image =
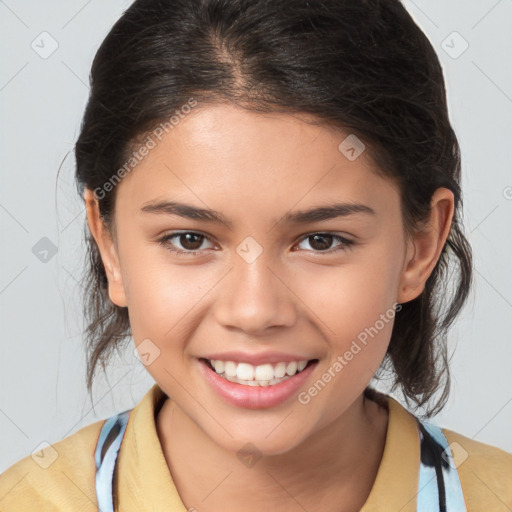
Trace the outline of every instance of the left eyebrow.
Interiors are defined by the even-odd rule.
[[[279,219],[274,219],[275,223],[296,224],[305,224],[328,220],[341,217],[345,217],[356,214],[363,214],[376,215],[375,210],[368,206],[360,203],[336,203],[331,205],[320,206],[307,210],[300,210],[287,213]],[[141,211],[151,213],[174,215],[189,219],[213,223],[221,223],[231,228],[234,224],[219,212],[211,209],[206,209],[174,201],[151,202],[142,207]]]
[[[290,212],[284,215],[280,222],[292,224],[304,224],[328,220],[340,217],[346,217],[355,214],[361,213],[363,214],[376,215],[375,210],[368,206],[361,203],[336,203],[329,205],[316,207],[312,209],[301,211]]]

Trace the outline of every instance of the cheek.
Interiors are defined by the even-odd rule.
[[[171,264],[166,258],[165,249],[151,246],[146,243],[146,247],[141,249],[142,243],[138,247],[126,245],[122,262],[122,271],[132,331],[136,343],[145,338],[150,338],[158,344],[163,343],[165,339],[175,338],[177,331],[182,331],[189,318],[188,314],[207,289],[207,285],[198,274],[197,269],[192,266]]]
[[[327,344],[327,357],[319,371],[319,380],[311,391],[315,395],[323,398],[315,399],[318,406],[326,400],[338,405],[331,410],[334,416],[342,411],[368,384],[384,358],[388,347],[396,315],[395,307],[396,289],[401,263],[399,249],[388,244],[376,244],[371,248],[353,254],[347,263],[336,268],[324,269],[310,280],[316,284],[300,291],[309,298],[306,303],[317,319],[317,324],[322,331]]]
[[[342,346],[356,337],[367,328],[373,326],[384,314],[393,315],[392,308],[396,298],[396,292],[400,271],[400,257],[397,250],[384,246],[374,248],[352,254],[344,263],[336,267],[317,267],[308,278],[299,280],[301,284],[297,294],[314,314],[326,335],[330,339],[339,339]],[[384,337],[391,334],[391,322],[384,324],[378,323]]]
[[[319,425],[327,425],[345,411],[350,405],[363,391],[370,382],[385,357],[397,312],[384,298],[386,293],[378,294],[374,291],[367,295],[363,293],[359,299],[349,300],[345,297],[330,313],[330,326],[332,330],[324,331],[329,343],[327,358],[318,369],[316,379],[309,388],[305,389],[298,398],[300,404],[310,407],[311,416],[318,415],[322,418]]]

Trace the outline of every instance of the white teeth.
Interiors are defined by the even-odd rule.
[[[237,383],[257,387],[255,386],[259,386],[258,381],[252,380],[248,380],[238,379],[237,377],[236,381]]]
[[[247,381],[236,378],[229,377],[227,379],[233,382],[244,385],[255,387],[265,387],[274,385],[284,381],[290,378],[290,375],[280,379],[272,379],[271,381],[263,380],[253,380]],[[220,375],[223,377],[225,375]]]
[[[236,375],[238,379],[243,380],[250,381],[254,379],[255,367],[247,363],[238,363],[236,371]]]
[[[218,372],[219,374],[224,372],[224,362],[225,361],[217,360],[213,362],[214,364],[214,368],[217,374]]]
[[[281,378],[285,376],[286,374],[286,370],[287,364],[283,362],[278,362],[280,363],[277,363],[274,369],[274,378]]]
[[[224,371],[226,375],[227,376],[231,377],[235,377],[237,372],[237,364],[231,361],[226,361],[224,364]],[[215,363],[215,360],[211,362]],[[214,364],[213,365],[215,368]]]
[[[297,362],[289,362],[286,369],[286,373],[291,376],[295,374],[297,372],[297,368],[298,368]]]
[[[244,362],[236,363],[232,361],[209,360],[216,373],[230,381],[245,385],[254,386],[271,386],[283,381],[300,372],[307,366],[308,360],[285,362],[280,362],[273,364],[268,363],[256,366]]]
[[[267,380],[267,381],[273,378],[274,376],[274,370],[271,364],[265,364],[263,365],[257,366],[255,372],[255,379],[258,380]]]

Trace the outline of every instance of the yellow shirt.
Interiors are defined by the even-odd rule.
[[[105,420],[101,420],[85,427],[75,433],[34,455],[23,458],[0,475],[0,512],[97,512],[94,453],[99,432]],[[155,383],[131,413],[118,456],[115,484],[118,508],[123,512],[187,512],[174,484],[163,453],[156,429],[155,417],[167,395]],[[361,512],[415,512],[420,455],[420,443],[415,418],[391,397],[387,397],[389,416],[384,453],[373,488]],[[510,512],[512,508],[512,455],[502,450],[470,439],[448,430],[442,429],[449,443],[458,443],[468,456],[458,467],[468,512]]]

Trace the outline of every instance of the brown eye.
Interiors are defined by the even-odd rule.
[[[321,251],[329,249],[334,237],[331,235],[318,234],[307,237],[313,242],[309,244],[315,249]]]
[[[203,236],[196,233],[183,233],[185,234],[178,235],[178,239],[181,245],[187,250],[193,251],[199,249],[201,245],[204,238]]]
[[[166,235],[159,240],[159,243],[172,252],[182,255],[192,255],[202,250],[201,247],[205,240],[211,241],[206,235],[194,232],[180,232],[176,233],[171,233]]]
[[[327,233],[316,233],[305,236],[301,242],[308,241],[312,251],[315,252],[324,252],[333,253],[339,251],[346,250],[356,242],[354,242],[338,235]],[[334,249],[330,249],[334,241],[340,242],[339,244],[334,246]]]

